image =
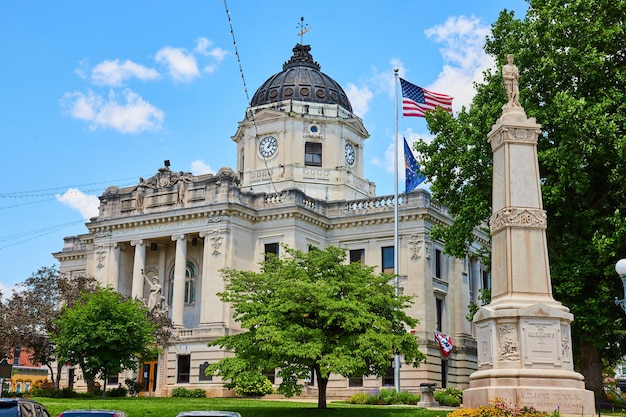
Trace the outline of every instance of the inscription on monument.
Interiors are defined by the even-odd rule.
[[[564,411],[564,409],[572,411],[577,410],[581,410],[584,404],[584,399],[582,394],[578,391],[566,392],[558,391],[552,392],[544,390],[533,390],[523,389],[519,391],[519,407],[530,406],[546,410],[559,410]]]
[[[560,323],[553,320],[535,320],[523,320],[522,326],[524,334],[523,338],[525,345],[525,361],[527,365],[538,364],[547,364],[560,365],[562,346],[562,342],[560,332]]]

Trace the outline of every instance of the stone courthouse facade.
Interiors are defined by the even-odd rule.
[[[106,383],[117,385],[129,377],[138,378],[146,395],[168,396],[175,387],[202,388],[211,396],[233,395],[218,378],[205,377],[204,368],[230,353],[206,345],[212,338],[240,331],[229,305],[221,302],[216,294],[225,288],[219,269],[257,270],[266,253],[280,253],[282,244],[299,249],[332,245],[347,249],[350,262],[359,261],[383,271],[394,272],[394,252],[397,248],[401,291],[415,296],[415,303],[407,313],[420,320],[416,329],[412,329],[429,361],[416,369],[403,363],[400,374],[401,389],[419,392],[420,383],[428,382],[443,386],[467,388],[470,374],[477,369],[477,354],[471,323],[467,321],[468,305],[477,299],[479,289],[489,285],[489,277],[477,254],[481,247],[488,244],[487,237],[477,232],[475,242],[464,260],[445,256],[441,242],[429,239],[431,226],[451,222],[446,209],[432,201],[428,192],[418,189],[395,200],[393,196],[375,196],[375,185],[363,176],[366,141],[369,135],[341,86],[322,71],[311,55],[309,46],[296,45],[290,61],[258,88],[232,139],[237,145],[237,168],[221,168],[217,174],[195,175],[170,169],[168,160],[151,178],[140,179],[136,186],[121,188],[111,186],[101,195],[99,215],[88,222],[85,235],[66,237],[62,251],[54,254],[64,275],[90,274],[124,294],[148,300],[153,291],[152,304],[168,313],[174,325],[174,336],[158,358],[143,364],[137,372],[119,376]],[[329,398],[393,385],[393,368],[386,377],[331,377],[327,391]],[[447,358],[443,357],[433,334],[437,330],[451,336],[455,348]],[[64,367],[63,384],[82,387],[78,369]],[[399,247],[394,249],[394,205],[398,203]],[[314,395],[316,390],[313,378],[304,392]],[[267,376],[277,385],[274,371],[268,370]]]

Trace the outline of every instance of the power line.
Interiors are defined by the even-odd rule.
[[[230,33],[233,41],[234,50],[236,56],[240,74],[242,81],[247,102],[249,107],[251,106],[251,102],[248,91],[242,64],[240,57],[236,40],[230,12],[227,5],[227,1],[223,0],[228,21],[230,29]],[[277,189],[267,163],[267,159],[263,157],[264,164],[270,173],[269,177],[270,181],[275,193],[278,194]],[[258,129],[255,120],[254,114],[252,114],[251,120],[253,125],[255,137],[258,137]]]
[[[50,234],[85,222],[85,220],[81,219],[78,220],[31,231],[21,233],[7,236],[3,237],[0,237],[0,242],[12,241],[11,243],[4,245],[0,246],[0,250],[22,243],[36,239],[40,238],[42,236]]]
[[[25,198],[47,196],[55,195],[59,193],[59,191],[65,190],[72,188],[91,187],[95,185],[108,184],[113,184],[116,182],[127,181],[138,178],[140,177],[127,177],[129,178],[118,179],[84,184],[65,186],[35,190],[17,191],[4,193],[0,193],[0,198]],[[97,191],[102,188],[92,188],[85,191]]]

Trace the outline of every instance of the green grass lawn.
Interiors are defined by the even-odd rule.
[[[307,417],[311,416],[352,417],[443,417],[447,416],[447,411],[428,410],[411,406],[362,406],[352,405],[341,402],[329,402],[326,410],[317,410],[317,403],[309,402],[297,402],[232,398],[208,398],[204,399],[186,398],[158,398],[141,397],[137,398],[77,399],[34,398],[45,405],[52,417],[57,417],[60,412],[71,409],[94,409],[98,408],[123,410],[130,417],[175,417],[179,411],[200,410],[222,410],[237,411],[244,417]]]

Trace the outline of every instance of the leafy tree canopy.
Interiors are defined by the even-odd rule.
[[[508,53],[515,53],[515,62],[520,70],[520,102],[529,117],[535,117],[542,127],[538,150],[544,207],[548,214],[548,240],[554,296],[570,308],[576,319],[572,325],[576,366],[585,375],[587,387],[599,394],[602,384],[602,368],[611,366],[626,352],[625,315],[613,302],[614,298],[624,298],[623,289],[613,267],[618,258],[626,256],[626,120],[626,22],[626,0],[529,0],[529,9],[524,20],[516,19],[512,12],[503,11],[492,27],[492,36],[487,39],[485,50],[502,66]],[[435,229],[434,236],[445,239],[445,252],[462,257],[471,238],[470,231],[488,218],[491,208],[492,152],[485,139],[491,126],[501,114],[501,105],[508,101],[500,73],[488,71],[469,109],[464,109],[454,119],[441,110],[427,115],[429,130],[437,135],[431,143],[419,142],[416,146],[425,175],[433,182],[433,196],[447,206],[455,217],[454,225]]]
[[[97,285],[95,278],[88,276],[77,276],[70,278],[64,275],[60,275],[56,266],[41,268],[24,281],[6,302],[6,319],[10,325],[11,337],[6,341],[11,344],[10,349],[17,347],[26,348],[32,362],[44,364],[49,368],[53,380],[58,386],[59,368],[63,364],[57,362],[57,370],[55,379],[55,371],[52,365],[56,358],[51,336],[57,332],[55,321],[59,314],[61,305],[72,306],[83,292],[94,292]]]
[[[146,307],[137,299],[124,297],[110,288],[100,288],[94,293],[85,295],[71,307],[64,307],[56,322],[59,331],[53,338],[56,345],[55,351],[60,360],[79,365],[87,381],[92,381],[97,377],[104,379],[123,370],[136,368],[138,359],[143,355],[148,355],[154,346],[156,325],[150,317]]]
[[[346,251],[332,246],[322,250],[314,247],[305,252],[285,247],[286,255],[281,257],[271,255],[262,263],[261,272],[242,271],[227,269],[222,271],[226,281],[226,290],[219,294],[223,301],[232,303],[235,319],[248,331],[215,339],[209,346],[218,345],[235,352],[236,356],[224,359],[208,368],[207,373],[212,374],[216,371],[233,389],[241,379],[248,384],[267,370],[278,369],[278,376],[283,379],[278,391],[289,396],[301,391],[300,383],[314,370],[319,391],[318,408],[326,408],[326,384],[331,373],[344,376],[383,375],[389,368],[393,352],[403,355],[407,365],[416,366],[426,359],[419,350],[416,338],[405,329],[415,327],[416,321],[404,312],[411,303],[411,296],[396,295],[390,275],[373,273],[373,268],[359,263],[346,264]]]

